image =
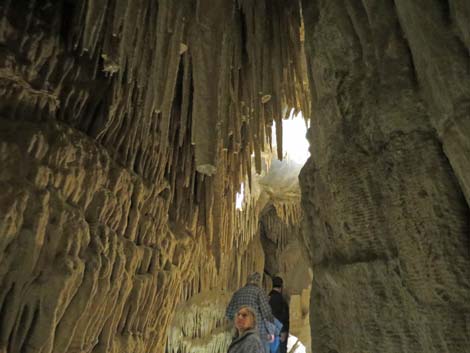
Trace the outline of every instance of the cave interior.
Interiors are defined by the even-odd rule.
[[[290,306],[291,334],[302,343],[303,351],[292,348],[291,353],[470,353],[470,0],[153,0],[1,0],[0,13],[0,353],[226,353],[231,339],[230,325],[223,316],[232,292],[245,284],[247,276],[255,270],[264,274],[263,289],[270,291],[272,275],[282,275]],[[305,129],[290,136],[294,142],[307,142],[302,149],[307,158],[298,163],[289,151],[288,124],[296,118]]]

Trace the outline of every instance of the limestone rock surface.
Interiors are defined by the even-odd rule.
[[[470,262],[469,213],[470,71],[470,45],[468,38],[470,27],[470,3],[466,1],[318,1],[302,1],[305,26],[305,40],[312,96],[312,114],[309,134],[311,157],[301,173],[302,202],[304,214],[304,234],[314,272],[311,301],[312,348],[315,353],[404,352],[441,353],[470,352]]]
[[[202,291],[217,289],[233,290],[241,285],[250,271],[263,269],[264,259],[259,239],[255,235],[258,228],[258,208],[249,195],[243,212],[235,210],[235,196],[242,182],[251,185],[251,166],[261,169],[261,153],[269,149],[273,120],[281,124],[284,105],[308,111],[307,83],[302,75],[304,65],[299,58],[301,21],[298,3],[275,1],[142,1],[116,0],[8,1],[0,2],[0,298],[0,352],[129,352],[164,352],[169,324],[172,320],[176,306]]]

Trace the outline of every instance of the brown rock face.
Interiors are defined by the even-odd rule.
[[[1,170],[2,193],[0,200],[2,218],[1,275],[1,314],[2,344],[6,352],[136,351],[136,347],[153,346],[166,337],[156,324],[168,322],[171,312],[159,308],[174,305],[184,283],[189,262],[185,252],[195,251],[195,240],[179,235],[178,243],[161,209],[168,208],[169,200],[156,185],[148,184],[115,163],[94,144],[75,131],[55,125],[10,122],[5,120],[0,127],[2,164],[9,167]]]
[[[282,118],[286,106],[301,110],[307,118],[312,105],[310,137],[312,156],[302,171],[303,238],[313,269],[311,316],[313,353],[470,353],[470,2],[466,0],[303,0],[302,12],[298,1],[266,0],[135,1],[121,0],[4,1],[0,2],[0,353],[119,352],[164,352],[168,337],[170,349],[225,347],[228,341],[223,320],[224,299],[244,282],[249,271],[262,271],[265,263],[259,231],[259,213],[265,204],[248,192],[243,210],[235,210],[235,195],[242,182],[254,191],[251,168],[261,171],[275,120],[279,156],[282,152]],[[281,198],[275,202],[276,216],[284,221],[301,214],[297,206],[279,207],[286,200]],[[310,92],[304,78],[301,14],[305,23],[306,54]],[[304,322],[305,293],[297,293],[298,322]],[[282,244],[289,228],[278,226],[274,243]],[[211,316],[203,331],[197,328],[203,315]],[[203,294],[217,295],[225,293],[213,303]],[[178,307],[170,337],[167,330]],[[293,265],[285,260],[285,272]]]
[[[314,277],[311,302],[312,348],[314,353],[405,352],[470,352],[470,245],[469,241],[470,125],[470,3],[466,1],[303,1],[307,58],[311,85],[313,111],[309,135],[312,156],[302,171],[301,180],[305,225],[305,240],[311,255]]]
[[[306,347],[307,352],[311,352],[310,343],[311,343],[309,317],[310,305],[309,306],[310,289],[312,281],[311,271],[301,238],[301,224],[300,199],[295,201],[287,202],[275,202],[269,205],[263,210],[260,220],[260,231],[265,257],[265,271],[272,275],[280,276],[283,280],[284,287],[282,292],[289,304],[290,318],[289,333],[298,339]],[[271,291],[271,281],[269,281],[268,290]],[[291,336],[291,341],[295,340]]]

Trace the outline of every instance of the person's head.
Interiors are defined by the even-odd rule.
[[[254,272],[250,274],[247,279],[247,284],[254,284],[258,286],[262,285],[261,284],[261,274],[257,272]]]
[[[255,328],[257,324],[255,310],[251,307],[247,305],[242,305],[238,310],[235,316],[234,320],[234,324],[239,334],[251,329]]]
[[[283,279],[281,278],[282,277],[276,276],[272,278],[273,289],[274,288],[282,289],[283,287]]]

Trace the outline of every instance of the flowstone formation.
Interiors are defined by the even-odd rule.
[[[178,307],[169,331],[167,348],[169,353],[216,353],[227,352],[229,346],[232,339],[232,334],[231,327],[225,319],[225,311],[231,297],[231,293],[220,290],[214,290],[200,292]]]
[[[255,168],[261,170],[261,154],[269,145],[273,120],[280,126],[285,105],[308,113],[308,95],[302,58],[300,11],[297,2],[273,1],[129,1],[125,0],[91,1],[6,1],[0,3],[0,189],[0,352],[164,352],[168,330],[176,305],[205,290],[234,289],[241,285],[250,271],[263,269],[264,259],[257,234],[259,209],[248,197],[243,212],[235,211],[235,194],[241,183],[251,184],[252,153]],[[278,151],[281,155],[281,132],[278,128]]]
[[[303,7],[306,52],[311,86],[313,111],[309,136],[312,156],[301,173],[301,182],[305,237],[313,266],[313,279],[311,304],[312,348],[314,353],[396,353],[400,352],[445,353],[470,352],[470,245],[469,241],[470,159],[470,2],[464,0],[440,1],[356,1],[304,0]]]

